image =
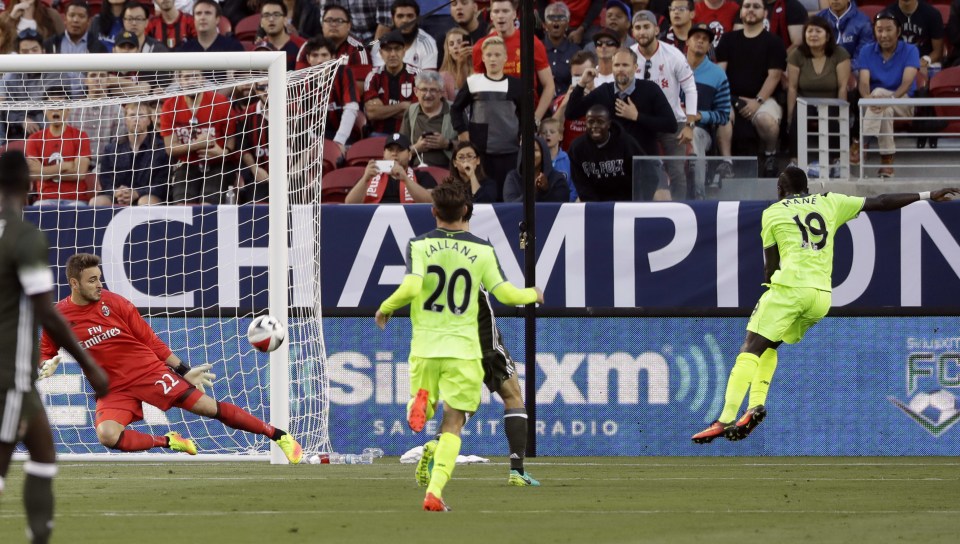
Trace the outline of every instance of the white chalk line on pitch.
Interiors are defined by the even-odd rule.
[[[736,476],[724,477],[710,476],[668,477],[568,477],[550,478],[545,481],[556,482],[579,481],[639,481],[769,481],[802,482],[942,482],[959,481],[960,477],[926,477],[908,478],[902,477],[844,478],[810,477],[799,475],[790,475],[775,477],[758,476],[750,477]],[[109,476],[79,476],[61,475],[60,478],[69,480],[109,482],[114,481],[266,481],[289,481],[294,475],[278,476],[175,476],[171,475],[157,476],[124,475],[120,476],[114,474]],[[382,481],[404,481],[413,479],[411,475],[385,476],[363,476],[351,474],[348,479],[355,480]],[[298,473],[296,480],[336,481],[345,479],[343,477],[319,475],[307,476]],[[469,481],[502,481],[504,477],[482,477],[458,476],[456,480]]]
[[[606,515],[732,515],[739,514],[762,515],[861,515],[865,516],[888,515],[959,515],[960,510],[839,510],[821,509],[817,510],[731,509],[655,510],[644,509],[628,510],[589,510],[575,509],[549,510],[545,509],[531,510],[522,510],[510,509],[509,511],[495,510],[477,510],[470,513],[501,516],[508,515],[542,515],[551,514]],[[241,510],[219,511],[128,511],[98,511],[94,510],[57,512],[56,518],[97,516],[104,517],[157,517],[218,517],[243,515],[262,516],[295,515],[392,514],[411,515],[409,507],[401,509],[375,509],[353,510],[317,509],[307,510]],[[0,519],[22,518],[23,514],[19,512],[1,512]]]

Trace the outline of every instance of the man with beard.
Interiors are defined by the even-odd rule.
[[[697,89],[692,71],[683,53],[671,45],[659,42],[657,35],[659,30],[655,14],[645,10],[634,15],[633,27],[637,45],[631,48],[638,54],[638,59],[643,61],[642,66],[638,63],[637,78],[651,81],[658,85],[670,104],[679,128],[674,134],[660,133],[657,138],[665,156],[686,156],[688,146],[692,141],[697,111]],[[683,200],[688,198],[688,192],[684,161],[676,160],[668,160],[665,167],[669,177],[672,200]],[[685,96],[681,102],[681,90]]]
[[[777,177],[776,155],[782,111],[774,96],[786,66],[786,50],[782,40],[763,28],[767,6],[760,0],[744,0],[741,10],[743,29],[725,34],[716,50],[718,65],[726,72],[730,85],[731,96],[737,97],[734,124],[735,132],[738,123],[752,123],[761,142],[763,153],[762,176],[767,177]]]
[[[419,28],[418,21],[420,10],[419,6],[415,0],[395,0],[391,7],[391,14],[394,27],[404,39],[406,51],[402,62],[421,70],[429,69],[436,70],[438,65],[438,51],[437,44],[433,37],[425,31]],[[383,66],[384,62],[379,54],[380,46],[379,42],[373,45],[371,52],[374,66]]]
[[[586,116],[587,133],[572,144],[570,150],[572,168],[571,173],[580,201],[586,202],[603,201],[629,201],[633,199],[633,157],[645,154],[635,139],[623,132],[619,125],[611,122],[610,112],[604,105],[596,104],[589,109]],[[651,200],[657,188],[657,177],[645,177],[642,181],[641,200]]]
[[[677,123],[671,106],[658,86],[653,81],[636,79],[637,63],[636,53],[629,49],[622,49],[613,56],[614,82],[600,85],[586,96],[584,92],[586,87],[591,84],[596,76],[595,69],[587,69],[570,95],[566,113],[567,117],[574,118],[582,116],[595,104],[600,104],[605,106],[616,115],[615,119],[626,133],[634,137],[647,156],[657,149],[657,133],[676,133]]]
[[[322,35],[333,48],[333,58],[348,56],[348,64],[352,67],[371,64],[370,58],[362,42],[351,34],[352,28],[352,16],[345,7],[338,5],[330,5],[323,10],[322,23]]]

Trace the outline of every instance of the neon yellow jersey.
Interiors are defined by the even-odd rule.
[[[826,193],[786,198],[768,207],[762,214],[761,236],[764,249],[777,245],[780,257],[780,269],[773,274],[772,283],[794,287],[808,287],[826,291],[832,291],[833,248],[836,233],[840,226],[857,217],[864,206],[865,198],[848,196],[836,193]]]
[[[422,278],[422,286],[412,299],[410,312],[412,327],[411,355],[426,358],[480,359],[482,355],[478,332],[478,295],[481,285],[490,292],[507,283],[492,245],[468,232],[437,229],[409,241],[406,273]],[[529,289],[525,297],[524,303],[535,302],[536,292]]]

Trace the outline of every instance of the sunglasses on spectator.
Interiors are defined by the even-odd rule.
[[[609,40],[599,40],[594,42],[595,47],[616,47],[619,45],[617,42]]]
[[[561,14],[552,14],[550,15],[546,15],[546,17],[545,17],[547,21],[565,21],[569,18]]]
[[[644,80],[648,80],[652,77],[651,76],[650,72],[652,68],[652,61],[647,59],[644,65]]]
[[[476,155],[461,155],[457,157],[456,158],[457,161],[469,161],[474,160],[478,158]]]

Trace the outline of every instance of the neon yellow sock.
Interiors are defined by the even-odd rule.
[[[455,466],[456,459],[459,453],[461,445],[461,438],[455,434],[444,432],[440,438],[434,456],[434,463],[428,488],[426,493],[431,493],[438,497],[442,497],[442,490],[451,477]]]
[[[768,392],[777,364],[777,351],[774,349],[767,349],[760,358],[756,373],[751,383],[748,404],[748,408],[752,408],[758,405],[765,404]]]
[[[750,353],[741,353],[737,356],[735,364],[729,375],[725,396],[725,405],[723,411],[718,419],[721,423],[732,423],[736,418],[744,398],[756,373],[760,358]]]

